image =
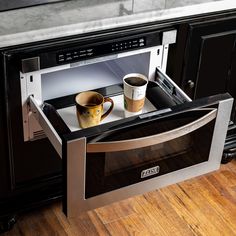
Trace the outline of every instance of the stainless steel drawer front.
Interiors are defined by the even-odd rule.
[[[219,102],[218,110],[214,110],[207,114],[207,119],[210,120],[216,118],[212,141],[208,161],[203,162],[195,165],[153,178],[115,190],[92,197],[85,199],[85,192],[86,184],[85,186],[86,164],[86,149],[85,140],[81,139],[70,141],[67,145],[67,157],[68,163],[74,171],[68,171],[67,176],[67,181],[73,181],[67,186],[73,186],[73,188],[69,187],[67,189],[67,217],[77,217],[81,212],[92,209],[117,201],[139,194],[141,194],[158,188],[194,177],[218,169],[219,167],[229,120],[233,99],[228,99],[223,101]],[[85,148],[78,153],[78,149],[81,145]],[[207,120],[204,117],[204,122]]]

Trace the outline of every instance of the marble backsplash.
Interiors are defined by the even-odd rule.
[[[153,11],[157,11],[190,5],[211,2],[215,2],[212,0],[158,0],[90,0],[71,0],[61,3],[51,4],[9,11],[0,13],[1,17],[0,26],[0,35],[12,32],[22,32],[22,30],[32,30],[53,27],[63,25],[67,25],[90,21],[99,20],[144,12]]]
[[[236,0],[177,0],[88,0],[71,0],[69,1],[21,9],[2,12],[0,14],[1,19],[0,24],[0,47],[47,39],[100,30],[154,21],[179,17],[188,15],[192,15],[216,10],[236,8]]]
[[[192,5],[205,3],[219,1],[221,0],[157,0],[131,0],[132,3],[130,11],[132,13],[139,12],[143,12],[153,10],[162,10],[180,7],[190,6]]]

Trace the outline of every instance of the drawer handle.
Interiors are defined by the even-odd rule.
[[[187,83],[188,87],[191,89],[195,87],[195,83],[191,80],[188,80]]]
[[[130,150],[145,147],[159,144],[168,141],[172,140],[185,135],[198,129],[202,127],[211,121],[216,118],[217,110],[218,109],[213,109],[215,110],[212,110],[207,114],[190,123],[172,130],[157,134],[145,137],[138,138],[119,141],[104,142],[88,143],[87,146],[87,151],[88,153],[105,152],[113,152]]]

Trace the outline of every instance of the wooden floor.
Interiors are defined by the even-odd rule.
[[[171,236],[199,235],[220,236],[226,235],[231,236],[236,235],[236,160],[222,166],[220,170],[204,176],[199,177],[155,191],[114,204],[92,211],[88,212],[73,220],[68,221],[61,212],[61,204],[57,203],[37,211],[21,216],[12,231],[2,235],[7,236],[12,236],[25,235],[32,236],[37,235],[41,236],[66,235],[80,235],[87,236],[100,235],[104,236],[108,235],[123,236],[129,235],[142,236],[150,235]]]

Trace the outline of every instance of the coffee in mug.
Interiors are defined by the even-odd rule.
[[[125,114],[126,116],[131,115],[128,113],[135,114],[140,114],[144,105],[146,93],[147,83],[148,85],[148,80],[146,76],[141,74],[135,73],[130,73],[132,74],[128,74],[123,78],[124,92],[124,104]]]
[[[77,95],[75,99],[76,103],[76,108],[78,121],[81,128],[85,128],[97,125],[112,111],[114,104],[112,99],[107,97],[108,98],[105,98],[99,93],[92,91],[85,91],[87,92],[82,92]],[[103,104],[106,102],[110,102],[111,104],[108,110],[104,113],[103,112]]]

